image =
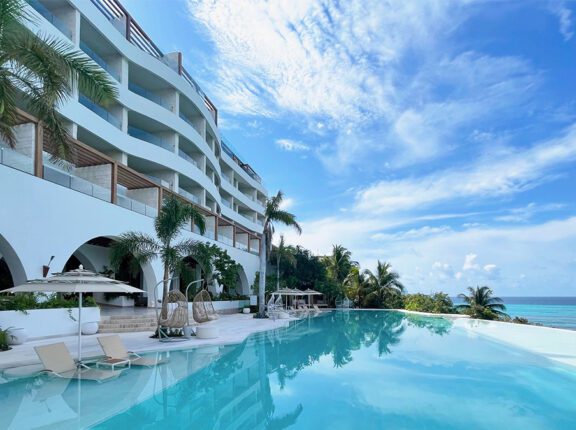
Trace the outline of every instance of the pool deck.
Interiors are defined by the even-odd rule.
[[[219,337],[212,339],[199,339],[195,337],[181,341],[165,342],[160,342],[156,339],[150,338],[153,332],[135,332],[118,334],[129,351],[141,353],[173,349],[188,349],[196,347],[215,345],[236,344],[241,342],[253,333],[286,327],[292,319],[255,319],[252,314],[231,314],[221,316],[221,318],[206,325],[219,328]],[[37,346],[60,342],[64,342],[73,356],[76,356],[77,348],[77,336],[66,336],[30,340],[21,345],[14,345],[10,351],[0,352],[0,372],[9,377],[23,377],[32,375],[44,369],[33,347]],[[102,356],[103,352],[97,340],[98,336],[109,336],[109,334],[82,335],[82,353],[83,359]]]

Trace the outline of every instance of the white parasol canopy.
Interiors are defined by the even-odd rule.
[[[84,269],[81,264],[78,269],[62,273],[59,273],[47,278],[31,280],[21,285],[1,291],[4,293],[49,292],[74,293],[79,293],[78,343],[78,361],[81,362],[81,339],[82,317],[82,293],[106,292],[111,293],[142,293],[143,290],[133,287],[121,281],[109,278]]]

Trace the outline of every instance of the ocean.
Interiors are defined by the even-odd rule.
[[[565,329],[576,330],[576,297],[501,297],[507,309],[506,312],[512,317],[522,317],[526,318],[531,322],[541,324],[546,326]],[[461,302],[457,297],[453,302],[457,304]]]

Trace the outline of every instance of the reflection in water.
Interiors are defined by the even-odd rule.
[[[169,352],[169,364],[150,369],[134,368],[126,371],[116,380],[100,384],[65,380],[46,376],[0,383],[0,429],[142,429],[253,430],[348,428],[371,429],[393,428],[439,430],[463,430],[471,427],[504,430],[515,428],[562,430],[574,427],[576,372],[551,365],[542,357],[480,338],[472,338],[461,328],[453,328],[449,320],[387,312],[341,311],[297,322],[288,328],[256,334],[240,345]]]

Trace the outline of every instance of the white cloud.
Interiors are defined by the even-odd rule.
[[[285,210],[287,210],[293,207],[295,203],[295,200],[292,198],[284,198],[281,203],[280,205],[280,209]]]
[[[495,217],[495,221],[514,222],[526,222],[530,220],[535,214],[545,212],[556,211],[562,209],[567,206],[563,204],[549,204],[539,205],[533,202],[523,207],[514,208],[507,210],[508,214]]]
[[[443,0],[385,2],[378,0],[323,1],[303,0],[279,0],[275,2],[188,0],[191,19],[202,25],[215,47],[211,68],[217,75],[210,84],[225,112],[282,118],[293,117],[307,124],[310,132],[323,134],[330,132],[331,140],[316,153],[325,166],[333,172],[340,172],[351,165],[362,166],[375,160],[374,153],[391,155],[395,164],[409,164],[433,158],[450,150],[446,142],[455,140],[455,133],[463,127],[477,124],[480,119],[501,115],[503,111],[518,116],[517,104],[528,99],[539,78],[528,63],[517,57],[496,57],[471,51],[457,52],[451,48],[450,37],[473,10],[467,1]],[[406,56],[416,63],[407,71]],[[439,87],[446,89],[445,93],[437,91]]]
[[[573,37],[574,33],[574,24],[572,20],[572,13],[570,9],[562,2],[558,2],[552,9],[552,13],[556,15],[559,20],[559,31],[563,37],[565,41],[569,40]]]
[[[462,271],[466,271],[477,270],[481,267],[479,265],[476,261],[477,257],[477,254],[472,253],[465,255],[465,258],[464,263],[462,267]]]
[[[576,159],[576,126],[571,126],[560,138],[547,141],[521,151],[515,151],[503,156],[485,158],[464,167],[448,169],[417,178],[381,181],[358,192],[356,206],[357,211],[382,213],[427,207],[448,201],[466,198],[482,199],[513,194],[533,188],[554,176],[556,167],[572,162]]]
[[[280,148],[286,151],[294,151],[298,152],[305,151],[309,151],[310,147],[309,146],[297,141],[289,139],[279,139],[277,140],[276,141],[276,145]]]

